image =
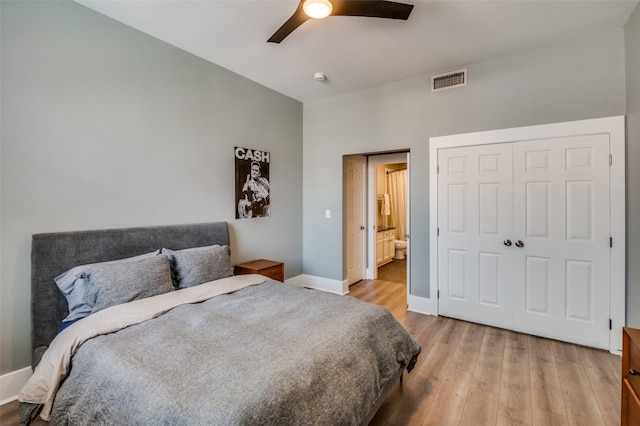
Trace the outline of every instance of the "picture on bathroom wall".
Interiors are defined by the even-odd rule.
[[[270,185],[269,181],[270,163],[270,153],[254,149],[238,147],[234,147],[236,187],[236,219],[266,217],[270,217]]]

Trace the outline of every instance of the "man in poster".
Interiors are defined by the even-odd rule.
[[[270,216],[270,186],[268,178],[269,172],[269,162],[270,158],[269,153],[261,151],[235,147],[236,169],[236,189],[238,201],[236,218],[243,218],[266,217]]]

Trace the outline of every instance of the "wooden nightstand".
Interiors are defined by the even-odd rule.
[[[234,275],[251,274],[260,274],[278,281],[284,282],[284,264],[285,263],[262,259],[251,261],[235,265],[234,270]]]
[[[640,329],[636,329],[625,327],[623,331],[622,375],[622,395],[621,418],[621,426],[634,425],[640,424],[640,400],[639,396],[640,392]]]

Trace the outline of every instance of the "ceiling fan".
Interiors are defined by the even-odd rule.
[[[391,1],[381,0],[301,0],[297,8],[291,17],[269,38],[268,42],[279,43],[298,27],[311,18],[319,19],[330,15],[335,16],[357,16],[407,20],[413,8],[413,5]]]

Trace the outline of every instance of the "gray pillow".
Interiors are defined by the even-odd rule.
[[[98,265],[124,263],[154,257],[160,254],[160,249],[156,251],[128,258],[99,263],[82,265],[77,266],[56,277],[54,281],[67,300],[69,310],[69,314],[62,322],[67,322],[83,318],[87,316],[91,313],[92,307],[86,303],[88,286],[88,282],[87,275],[91,272],[92,268]]]
[[[167,256],[162,254],[151,258],[124,263],[96,265],[88,275],[89,283],[89,290],[87,294],[87,304],[92,306],[92,314],[108,307],[169,292],[174,290],[172,283],[169,262]]]
[[[161,249],[163,253],[168,255],[175,281],[174,284],[178,288],[186,288],[207,282],[228,277],[233,275],[233,268],[230,262],[230,250],[229,246],[212,245],[214,246],[199,247],[180,250]]]

